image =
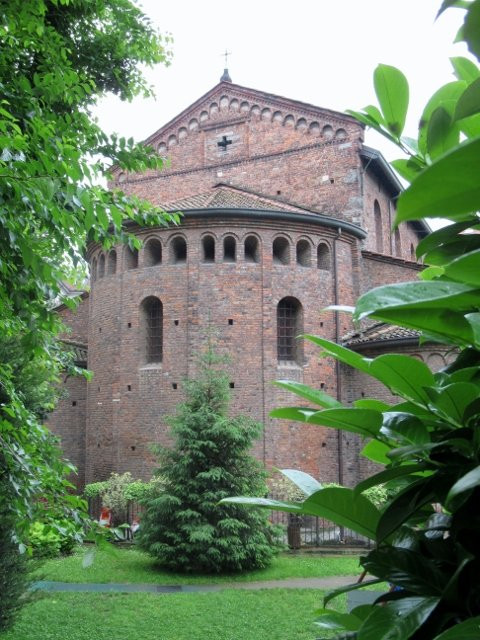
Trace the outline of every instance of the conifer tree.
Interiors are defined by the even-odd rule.
[[[142,521],[140,545],[159,560],[162,566],[176,571],[212,573],[240,571],[268,566],[276,549],[273,528],[259,510],[246,509],[242,506],[217,504],[222,498],[235,494],[258,496],[266,494],[265,475],[260,465],[248,452],[255,438],[261,434],[261,425],[244,416],[228,417],[230,394],[228,378],[221,368],[223,360],[210,345],[205,354],[200,357],[197,377],[185,381],[186,400],[179,406],[176,416],[169,418],[174,443],[172,448],[157,448],[160,463],[158,472],[166,482],[166,489],[149,501]]]

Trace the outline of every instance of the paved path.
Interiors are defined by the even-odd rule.
[[[229,589],[257,590],[262,589],[289,588],[300,589],[331,589],[358,581],[358,576],[333,576],[324,578],[294,578],[282,580],[278,580],[251,582],[239,582],[212,584],[172,585],[165,585],[134,583],[123,584],[119,583],[73,583],[49,581],[40,581],[33,583],[32,589],[60,592],[94,592],[123,593],[184,593],[218,591]]]

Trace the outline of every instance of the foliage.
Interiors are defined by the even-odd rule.
[[[139,537],[140,545],[158,559],[161,566],[179,571],[213,573],[240,571],[268,565],[274,553],[273,529],[259,510],[248,511],[236,505],[219,506],[218,501],[234,492],[241,492],[251,496],[266,494],[265,476],[258,463],[248,453],[253,441],[260,434],[261,426],[244,416],[228,417],[229,394],[228,376],[218,368],[223,361],[210,346],[198,362],[199,370],[196,378],[185,381],[186,400],[178,409],[177,415],[170,419],[174,443],[173,449],[158,448],[160,465],[159,472],[165,481],[165,489],[147,502]]]
[[[301,504],[266,501],[260,506],[325,516],[341,524],[350,519],[350,527],[371,537],[377,544],[360,562],[376,582],[385,580],[401,588],[381,597],[375,605],[354,609],[348,617],[325,608],[319,612],[321,628],[343,630],[339,638],[390,640],[449,640],[480,637],[480,562],[478,502],[480,495],[480,329],[480,243],[478,211],[480,207],[479,171],[480,145],[480,69],[468,59],[454,57],[452,61],[457,80],[439,89],[428,103],[421,118],[417,141],[402,136],[408,100],[408,85],[401,71],[381,64],[375,73],[375,86],[380,108],[370,106],[353,115],[395,142],[409,156],[392,164],[411,185],[399,198],[396,223],[440,215],[452,221],[448,227],[431,233],[418,245],[417,254],[428,266],[418,282],[383,286],[362,295],[353,311],[355,320],[370,318],[420,330],[427,339],[451,345],[459,351],[454,362],[439,373],[432,373],[424,363],[404,355],[382,355],[371,360],[319,337],[305,336],[323,349],[323,353],[374,377],[402,400],[391,407],[374,400],[360,400],[350,409],[339,407],[337,402],[295,383],[284,382],[280,385],[321,408],[292,407],[274,411],[272,415],[351,431],[371,440],[362,453],[368,457],[385,460],[385,469],[351,489],[322,488],[315,480],[299,472],[285,471],[308,496]],[[480,2],[462,3],[445,1],[442,10],[455,3],[466,10],[461,36],[478,59]],[[405,486],[379,511],[364,497],[367,489],[380,485],[397,485],[399,478]],[[327,595],[325,604],[345,589]],[[256,502],[250,498],[230,501]]]
[[[63,519],[56,522],[56,527],[40,521],[33,522],[30,526],[28,534],[28,544],[32,551],[33,557],[55,557],[61,554],[68,554],[72,553],[76,545],[83,541],[83,530],[75,525],[75,523],[67,519]]]

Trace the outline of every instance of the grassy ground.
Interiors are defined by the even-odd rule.
[[[151,557],[136,549],[115,548],[109,551],[98,551],[92,565],[83,569],[82,562],[85,551],[80,550],[72,556],[46,561],[39,570],[37,577],[48,580],[71,582],[81,582],[154,583],[167,585],[184,584],[199,584],[269,580],[302,577],[317,577],[349,575],[359,575],[358,556],[329,556],[293,554],[282,554],[275,558],[270,567],[238,575],[207,576],[190,574],[183,575],[167,572],[157,567]]]
[[[212,593],[161,595],[139,594],[118,595],[106,594],[49,594],[25,608],[13,630],[4,634],[1,640],[122,640],[126,638],[134,638],[145,640],[243,640],[311,640],[317,636],[319,630],[314,625],[314,610],[321,607],[321,591],[276,589],[251,592],[227,591]]]

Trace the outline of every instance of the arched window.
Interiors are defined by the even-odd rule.
[[[91,270],[91,281],[94,282],[96,281],[97,277],[97,261],[95,257],[92,261]]]
[[[416,259],[416,255],[415,248],[413,244],[414,243],[411,243],[410,248],[410,259],[413,261],[417,260]]]
[[[207,235],[202,238],[202,261],[208,263],[215,263],[215,240],[213,236]]]
[[[144,250],[144,267],[156,266],[162,262],[162,247],[161,242],[157,239],[150,239],[146,244]]]
[[[394,236],[395,250],[395,254],[398,258],[402,256],[402,252],[401,239],[400,232],[398,228],[396,228],[395,231]]]
[[[317,250],[317,268],[323,270],[330,270],[331,266],[330,250],[329,246],[325,243],[319,243]]]
[[[301,240],[297,242],[296,251],[296,259],[297,263],[301,266],[307,267],[311,266],[311,248],[310,243],[306,240]]]
[[[171,242],[170,247],[170,259],[171,263],[176,264],[182,264],[186,262],[187,256],[187,247],[186,242],[184,238],[180,236],[176,236]]]
[[[133,251],[130,247],[126,247],[125,254],[125,268],[128,270],[134,269],[138,267],[138,250],[133,248]]]
[[[302,342],[295,339],[299,335],[303,332],[303,313],[301,304],[296,298],[290,297],[286,297],[279,301],[277,308],[277,355],[278,361],[297,362],[297,364],[302,364]]]
[[[383,231],[382,218],[380,206],[376,199],[374,202],[374,217],[375,227],[376,245],[376,249],[378,253],[383,253]]]
[[[116,273],[117,261],[117,254],[115,250],[111,250],[108,256],[107,270],[107,274],[109,275],[113,275]]]
[[[161,301],[155,297],[151,296],[142,301],[143,324],[144,330],[145,352],[145,359],[146,363],[158,363],[162,361],[163,353],[163,306]]]
[[[245,238],[244,245],[244,253],[246,262],[255,263],[260,263],[260,255],[258,237],[250,235]]]
[[[99,258],[98,265],[98,278],[103,278],[105,274],[105,255],[101,254]]]
[[[235,238],[231,236],[224,237],[223,246],[223,258],[224,262],[236,262],[236,242]]]
[[[289,243],[287,239],[283,237],[279,237],[274,240],[273,245],[273,264],[281,264],[285,265],[290,263],[290,247]]]

